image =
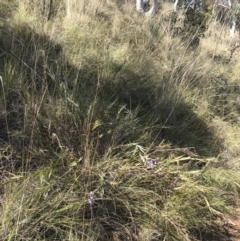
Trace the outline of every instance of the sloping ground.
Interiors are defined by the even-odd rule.
[[[240,209],[237,209],[235,214],[233,215],[225,216],[221,223],[219,220],[219,228],[211,230],[210,233],[208,229],[205,233],[202,229],[200,232],[198,238],[198,240],[205,241],[240,241]]]
[[[212,34],[212,39],[204,39],[199,48],[192,51],[187,46],[194,41],[183,31],[184,41],[171,33],[170,20],[157,16],[146,21],[130,9],[122,14],[124,7],[118,9],[110,0],[107,6],[94,0],[82,1],[86,8],[71,19],[65,19],[64,9],[42,27],[39,23],[40,16],[31,16],[29,0],[21,0],[18,10],[8,22],[2,24],[0,66],[2,70],[4,98],[0,107],[0,181],[0,240],[39,240],[134,241],[239,241],[240,211],[236,212],[236,216],[222,216],[238,204],[240,176],[239,161],[240,129],[237,121],[240,114],[239,93],[239,78],[236,51],[229,65],[229,42]],[[223,220],[229,220],[229,225],[221,226]],[[91,10],[93,5],[97,8],[95,13]]]
[[[225,220],[222,223],[222,231],[223,232],[219,233],[219,237],[215,238],[209,237],[211,238],[202,239],[205,241],[239,241],[240,239],[240,209],[238,209],[237,211],[236,209],[236,214],[231,216],[227,216]]]
[[[240,210],[239,208],[236,212],[236,215],[235,215],[231,217],[229,217],[229,226],[226,228],[224,228],[229,235],[231,241],[239,241],[240,239]]]

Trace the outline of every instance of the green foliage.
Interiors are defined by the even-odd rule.
[[[204,34],[208,28],[209,19],[209,15],[207,13],[200,11],[194,11],[194,10],[190,8],[186,11],[186,15],[184,19],[184,30],[185,34],[183,35],[188,35],[192,36],[192,38],[190,44],[192,46],[198,46],[199,44],[200,39]]]

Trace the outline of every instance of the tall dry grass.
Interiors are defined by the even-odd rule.
[[[176,29],[173,16],[162,10],[155,17],[146,19],[135,11],[135,5],[130,1],[80,1],[54,1],[50,19],[47,6],[43,9],[39,2],[25,0],[8,2],[1,0],[2,13],[1,28],[1,70],[2,84],[0,92],[0,120],[1,208],[0,236],[2,240],[175,240],[204,240],[205,236],[212,240],[217,236],[225,237],[221,225],[227,213],[231,213],[238,204],[239,197],[238,144],[239,140],[238,61],[235,57],[229,64],[228,41],[220,43],[211,36],[199,37],[200,42],[195,46],[193,41],[199,35],[200,28],[186,32],[182,18],[178,18],[178,25],[182,30]]]

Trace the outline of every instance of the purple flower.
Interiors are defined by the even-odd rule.
[[[89,194],[88,203],[91,205],[93,205],[95,201],[96,197],[94,193],[91,191]]]
[[[228,226],[229,224],[229,220],[225,220],[224,222],[223,220],[222,226]]]
[[[149,159],[147,161],[147,166],[148,168],[152,168],[156,167],[157,164],[155,160]]]

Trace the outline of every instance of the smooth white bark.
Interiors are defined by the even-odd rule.
[[[230,37],[234,37],[236,26],[236,21],[232,21],[232,26],[230,30]]]
[[[175,0],[174,5],[174,11],[176,12],[177,11],[177,7],[179,0]]]
[[[144,12],[143,5],[143,0],[136,0],[136,10],[140,12]]]
[[[147,11],[147,5],[149,4],[149,0],[136,0],[136,10],[140,12],[143,12],[144,13],[146,17],[151,16],[154,14],[155,14],[157,6],[157,1],[159,0],[152,0],[152,4],[151,8]]]
[[[228,0],[228,4],[231,9],[232,4],[231,1],[232,0]]]
[[[156,12],[157,4],[157,0],[153,0],[153,2],[151,8],[150,7],[149,11],[145,12],[145,16],[148,17],[154,15]]]

